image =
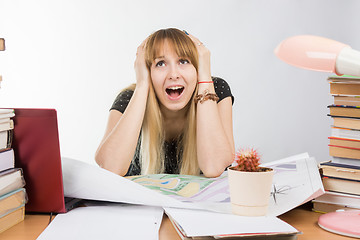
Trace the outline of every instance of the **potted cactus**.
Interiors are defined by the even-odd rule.
[[[234,166],[228,168],[228,174],[230,194],[232,210],[234,214],[246,216],[262,216],[267,214],[268,204],[270,196],[273,176],[273,169],[260,166],[260,157],[257,151],[251,148],[252,149],[241,149],[236,152],[235,157]]]

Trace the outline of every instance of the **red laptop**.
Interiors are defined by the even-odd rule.
[[[57,121],[57,113],[55,109],[15,109],[14,126],[14,137],[12,146],[14,150],[16,167],[22,168],[26,183],[25,187],[28,195],[28,202],[25,207],[27,212],[47,212],[62,213],[67,211],[74,207],[80,201],[77,199],[65,199],[69,201],[66,207],[65,202],[62,177],[62,170]]]

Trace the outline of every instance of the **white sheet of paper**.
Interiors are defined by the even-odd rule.
[[[225,214],[199,210],[180,209],[172,208],[164,208],[166,213],[172,217],[183,229],[188,237],[203,236],[211,236],[229,234],[240,234],[263,233],[298,233],[298,230],[281,220],[275,217],[247,217],[229,214]]]
[[[96,166],[91,165],[77,160],[66,158],[62,158],[63,183],[64,185],[64,196],[69,197],[92,200],[98,200],[116,202],[136,204],[154,206],[161,206],[185,208],[193,208],[195,209],[202,208],[194,204],[183,202],[147,188],[111,172]]]
[[[66,239],[89,240],[95,240],[104,239],[108,240],[129,239],[137,239],[141,240],[146,239],[157,240],[163,214],[163,209],[159,207],[143,206],[121,204],[116,205],[102,206],[92,206],[76,208],[65,214],[58,214],[48,227],[47,227],[37,239],[40,240],[62,240]]]
[[[224,213],[231,213],[231,206],[230,202],[190,202],[182,201],[143,186],[104,169],[80,161],[64,158],[62,159],[64,190],[64,196],[85,199],[109,201],[154,206],[190,209],[202,209]],[[265,164],[263,166],[271,167],[275,169],[274,180],[274,184],[275,199],[273,195],[269,201],[269,209],[268,216],[278,216],[324,193],[324,191],[318,170],[316,160],[312,158],[306,153],[287,158]]]
[[[324,190],[318,169],[316,160],[307,154],[301,154],[295,156],[268,163],[263,165],[274,169],[275,173],[274,174],[272,194],[269,203],[268,216],[278,216],[312,199],[324,194]]]

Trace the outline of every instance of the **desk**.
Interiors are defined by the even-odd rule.
[[[317,219],[322,214],[313,212],[308,209],[302,208],[297,208],[287,213],[280,216],[280,219],[284,220],[303,233],[297,237],[300,240],[312,240],[314,239],[319,240],[323,239],[325,240],[329,239],[346,240],[350,240],[354,238],[340,236],[321,229],[317,224]],[[50,215],[26,215],[25,220],[6,231],[0,234],[0,239],[5,240],[31,240],[36,239],[49,223]],[[164,216],[159,235],[160,235],[160,240],[165,240],[169,239],[174,240],[180,239],[168,218]]]
[[[36,239],[47,226],[49,222],[50,218],[50,215],[42,214],[44,215],[38,215],[26,214],[25,216],[25,220],[21,222],[9,229],[2,233],[0,233],[0,239],[5,240],[31,240]]]

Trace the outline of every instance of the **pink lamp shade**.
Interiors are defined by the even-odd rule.
[[[341,211],[324,214],[319,217],[318,224],[320,227],[328,231],[333,232],[338,234],[352,237],[356,238],[360,238],[360,210],[349,210],[347,211]]]
[[[360,76],[360,52],[352,49],[349,45],[333,40],[317,36],[307,35],[300,35],[288,38],[284,40],[278,45],[274,51],[275,55],[282,60],[287,63],[294,66],[311,70],[330,72],[333,72],[339,75],[345,74],[349,75]]]

